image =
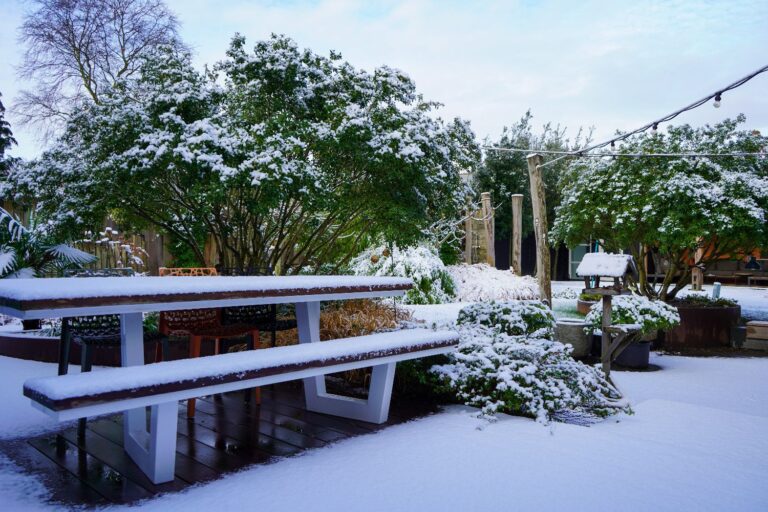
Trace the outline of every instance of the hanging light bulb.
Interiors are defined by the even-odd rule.
[[[658,132],[658,123],[654,123],[652,127],[652,132],[653,134],[657,134]]]
[[[721,105],[721,94],[719,93],[715,96],[713,104],[714,108],[719,108]]]

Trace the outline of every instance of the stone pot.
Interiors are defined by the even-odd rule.
[[[562,319],[557,320],[555,329],[556,339],[562,343],[573,345],[573,358],[579,358],[585,357],[590,354],[591,346],[591,335],[584,330],[589,326],[585,321],[578,319]]]
[[[681,303],[676,305],[681,319],[681,324],[666,333],[665,347],[673,349],[731,346],[731,330],[737,326],[741,315],[741,306],[712,306],[690,305]]]

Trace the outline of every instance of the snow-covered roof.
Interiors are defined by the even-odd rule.
[[[597,252],[585,254],[576,271],[578,276],[583,277],[589,276],[612,277],[622,277],[633,269],[633,260],[631,255],[622,254],[602,253]]]

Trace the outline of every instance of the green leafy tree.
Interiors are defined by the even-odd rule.
[[[17,142],[13,135],[10,125],[5,118],[5,108],[0,99],[0,176],[3,176],[9,170],[15,159],[6,154]],[[3,96],[0,93],[0,98]]]
[[[523,194],[523,213],[522,228],[524,237],[533,233],[532,209],[526,152],[488,150],[481,166],[472,176],[472,187],[477,192],[491,192],[495,207],[499,206],[495,211],[495,239],[506,239],[510,238],[512,220],[510,195],[515,194]],[[551,151],[568,151],[573,150],[588,142],[589,136],[585,137],[580,129],[572,142],[566,135],[566,129],[546,123],[539,134],[534,133],[532,123],[533,115],[528,111],[518,122],[510,127],[505,127],[501,136],[497,141],[486,140],[486,145],[501,148],[541,149]],[[545,186],[545,198],[547,206],[547,214],[550,224],[561,199],[558,184],[561,175],[567,167],[567,162],[564,160],[559,163],[543,168],[542,175]]]
[[[334,52],[327,58],[299,48],[286,36],[274,36],[247,51],[244,38],[236,35],[224,61],[202,74],[192,67],[188,54],[166,47],[145,60],[136,79],[125,80],[101,96],[99,104],[87,105],[72,117],[61,140],[35,163],[23,167],[6,182],[4,192],[34,205],[39,215],[67,233],[97,224],[106,213],[128,226],[153,226],[170,235],[202,264],[222,263],[227,266],[270,266],[286,273],[330,263],[343,264],[373,240],[384,239],[404,246],[417,241],[434,218],[454,216],[464,201],[465,190],[458,173],[477,164],[479,149],[467,124],[458,119],[447,123],[433,115],[438,105],[422,99],[411,80],[402,72],[384,66],[371,73],[354,68]],[[215,261],[205,261],[206,243],[215,247]]]
[[[94,256],[64,243],[57,243],[47,230],[45,225],[33,223],[31,227],[25,227],[19,218],[14,216],[4,209],[0,207],[0,278],[26,278],[43,277],[48,274],[57,274],[62,270],[68,267],[77,266],[94,261]]]
[[[617,252],[628,249],[639,264],[639,279],[633,285],[638,293],[671,301],[689,281],[692,265],[699,265],[705,268],[718,259],[742,255],[757,247],[768,247],[768,160],[767,156],[733,157],[724,156],[667,158],[663,157],[641,158],[620,156],[613,158],[575,160],[563,178],[563,200],[557,211],[551,235],[553,239],[573,246],[588,239],[600,240],[606,251]],[[643,134],[629,139],[620,149],[620,153],[670,153],[691,152],[719,154],[737,152],[763,152],[767,141],[759,133],[736,129],[746,118],[740,117],[713,125],[696,128],[686,125],[669,128],[666,134]],[[651,260],[663,275],[659,283],[648,276],[645,263]]]

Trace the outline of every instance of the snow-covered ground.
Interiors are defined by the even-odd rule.
[[[443,511],[490,510],[592,510],[757,511],[768,510],[768,390],[768,359],[685,358],[672,356],[652,356],[662,371],[643,373],[614,372],[618,384],[633,403],[635,414],[588,427],[560,424],[544,427],[528,419],[504,416],[495,424],[481,423],[470,408],[453,406],[438,414],[373,434],[352,439],[271,465],[254,467],[211,483],[142,503],[137,509],[151,511],[236,510],[251,502],[266,511],[333,510],[359,507],[374,511],[408,510]],[[21,384],[26,377],[54,373],[54,365],[0,357],[0,387],[3,391],[4,414],[0,418],[0,437],[15,437],[52,426],[45,416],[31,408],[21,396]],[[0,454],[0,495],[4,510],[52,510],[58,507],[44,503],[45,490],[33,476],[24,475]]]

